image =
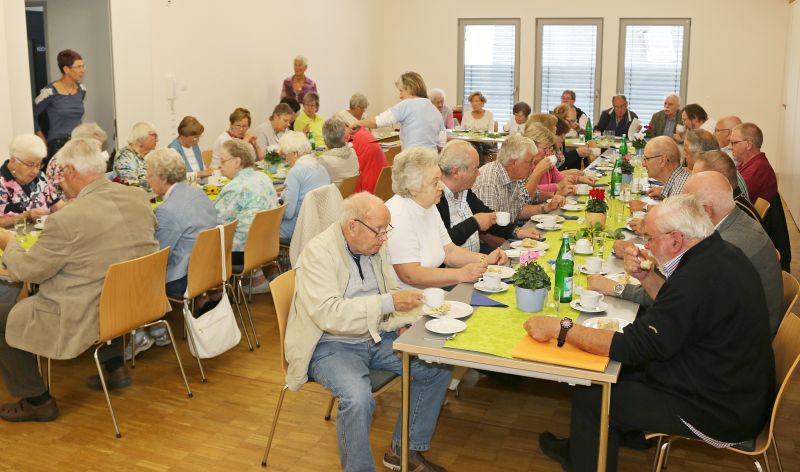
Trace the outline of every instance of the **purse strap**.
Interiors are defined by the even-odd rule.
[[[220,236],[221,256],[221,277],[224,283],[226,279],[226,251],[225,240],[224,225],[218,225],[217,227],[219,231]]]

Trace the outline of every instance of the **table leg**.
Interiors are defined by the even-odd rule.
[[[402,423],[401,446],[401,471],[405,472],[409,470],[408,466],[409,444],[409,402],[411,377],[410,370],[410,354],[403,351],[402,365],[403,369],[402,386]]]
[[[611,385],[607,382],[601,382],[600,384],[602,388],[601,411],[599,437],[598,463],[597,470],[599,472],[606,472],[608,437]]]

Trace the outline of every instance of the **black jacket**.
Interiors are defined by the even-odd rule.
[[[613,108],[608,108],[610,109],[603,110],[598,121],[595,125],[593,129],[598,132],[611,131],[615,131],[615,136],[621,136],[628,133],[628,130],[633,119],[638,118],[637,114],[629,110],[628,110],[624,120],[615,127],[615,123],[612,119],[612,114],[614,114]]]

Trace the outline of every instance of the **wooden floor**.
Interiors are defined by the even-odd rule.
[[[76,471],[115,470],[188,471],[202,470],[229,471],[258,470],[283,378],[279,369],[276,326],[270,295],[260,295],[255,298],[257,326],[262,336],[262,347],[250,353],[244,344],[219,358],[204,363],[210,382],[200,384],[197,366],[188,353],[185,342],[179,341],[194,397],[189,400],[181,383],[172,350],[155,347],[139,356],[132,386],[111,396],[124,437],[116,440],[102,393],[84,388],[84,378],[93,373],[93,362],[88,354],[76,360],[53,363],[53,395],[57,398],[61,414],[57,422],[37,424],[13,424],[0,421],[0,471]],[[527,380],[505,383],[470,371],[460,386],[461,399],[449,392],[428,457],[453,471],[561,471],[559,466],[542,455],[537,446],[538,433],[548,431],[567,436],[572,388],[546,381]],[[326,422],[322,419],[329,397],[323,391],[288,392],[270,459],[270,471],[339,471],[334,421]],[[753,470],[747,460],[699,445],[682,445],[672,450],[670,471],[722,471]],[[796,393],[783,405],[776,431],[785,471],[800,470],[800,392]],[[380,458],[388,445],[400,405],[398,388],[379,398],[371,436],[372,452],[381,471]],[[649,469],[653,451],[621,450],[619,471],[644,471]],[[793,251],[800,258],[800,237],[795,226],[791,228]],[[182,326],[176,313],[169,316],[174,328]],[[0,388],[0,401],[11,401],[4,388]],[[800,277],[797,262],[793,263],[793,274]],[[800,378],[795,378],[795,389],[800,391]]]

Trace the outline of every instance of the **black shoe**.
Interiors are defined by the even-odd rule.
[[[619,443],[620,447],[624,447],[636,450],[647,450],[653,447],[655,441],[645,439],[644,433],[638,429],[634,431],[621,432],[619,436]]]
[[[551,432],[542,432],[539,437],[539,445],[542,452],[548,457],[558,462],[565,472],[569,472],[571,468],[570,449],[569,438],[561,439],[556,438]]]
[[[104,372],[104,377],[108,390],[122,389],[131,385],[131,378],[125,364],[110,373]],[[102,384],[98,375],[95,374],[87,378],[86,383],[87,387],[94,390],[103,390]]]

